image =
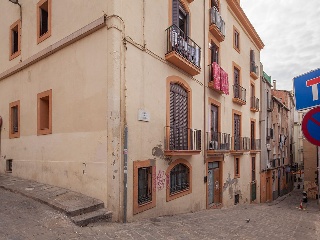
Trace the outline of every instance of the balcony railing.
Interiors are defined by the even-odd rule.
[[[267,102],[267,111],[271,112],[273,109],[273,102],[274,101],[270,100],[268,101]]]
[[[166,127],[165,128],[165,133],[166,139],[165,150],[168,151],[201,151],[201,130],[193,129],[182,127],[174,127],[168,126]]]
[[[261,139],[251,139],[251,150],[261,150]]]
[[[169,53],[174,52],[178,54],[181,58],[187,62],[187,66],[189,64],[195,65],[193,66],[197,68],[196,70],[200,72],[200,70],[201,48],[178,27],[175,25],[173,25],[166,29],[167,41],[167,52],[166,57],[167,57]],[[179,63],[177,59],[175,58],[169,59],[165,58],[169,61],[186,71],[190,74],[192,75],[192,73],[188,72],[184,63]]]
[[[237,151],[249,151],[251,146],[250,138],[248,137],[233,136],[232,139],[232,150]]]
[[[231,138],[230,134],[218,132],[207,132],[207,139],[208,141],[207,146],[207,150],[225,151],[230,150],[231,146]]]
[[[266,138],[269,139],[273,139],[273,129],[271,128],[267,128],[266,131],[266,136],[267,134]]]
[[[252,111],[257,111],[255,112],[259,111],[259,99],[254,96],[251,97],[250,107]]]
[[[239,85],[235,84],[234,86],[233,84],[234,95],[234,99],[238,102],[242,104],[246,104],[246,89]]]
[[[253,60],[252,62],[251,60],[250,65],[250,76],[255,79],[259,78],[258,77],[258,67]]]
[[[221,15],[216,7],[212,7],[210,10],[210,32],[216,37],[218,41],[222,42],[224,40],[225,36],[225,23],[221,16]]]

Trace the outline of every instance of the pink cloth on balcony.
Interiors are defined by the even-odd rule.
[[[221,91],[222,91],[227,95],[229,95],[229,88],[228,75],[221,67],[220,71],[221,77]]]
[[[215,89],[220,90],[221,82],[220,66],[215,62],[213,62],[212,65],[212,77],[213,85]]]

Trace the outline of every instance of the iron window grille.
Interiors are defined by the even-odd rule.
[[[170,172],[170,195],[174,195],[175,194],[189,189],[190,184],[189,179],[189,169],[186,165],[179,163],[181,164],[177,164]]]

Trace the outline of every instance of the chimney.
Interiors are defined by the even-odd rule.
[[[276,80],[273,80],[273,89],[276,90]]]

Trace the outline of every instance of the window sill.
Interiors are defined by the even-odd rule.
[[[240,49],[235,47],[234,45],[234,49],[240,54]]]
[[[240,175],[235,175],[234,178],[240,178]]]
[[[235,155],[240,155],[245,154],[243,153],[250,151],[248,150],[232,150],[231,149],[230,154]]]
[[[10,61],[19,56],[20,56],[21,51],[20,50],[14,53],[15,54],[10,55],[9,59]]]
[[[156,206],[155,202],[151,202],[153,201],[146,203],[145,203],[141,205],[139,205],[136,207],[134,207],[133,215],[134,214],[136,214],[147,210],[152,208]]]
[[[9,135],[9,139],[20,138],[20,132],[12,134]]]
[[[183,191],[178,192],[172,195],[170,195],[170,189],[167,189],[167,202],[183,196],[187,195],[191,193],[191,189],[189,186],[189,188]]]
[[[37,135],[39,136],[40,135],[45,135],[52,134],[52,129],[48,129],[50,128],[46,129],[38,129]]]
[[[51,32],[49,30],[48,32],[40,36],[38,36],[37,40],[37,44],[38,44],[45,40],[51,36]]]
[[[184,156],[197,155],[201,153],[201,150],[165,150],[164,153],[164,155],[169,156]]]

